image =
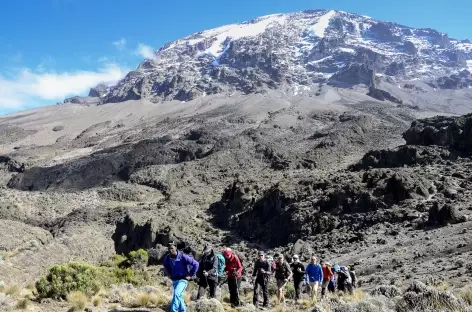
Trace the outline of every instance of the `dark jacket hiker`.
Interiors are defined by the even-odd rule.
[[[215,299],[215,294],[216,288],[218,281],[218,265],[219,261],[217,256],[211,248],[211,247],[207,245],[204,250],[204,254],[199,263],[199,269],[197,273],[199,288],[197,299],[200,299],[204,295],[206,287],[209,287],[210,291],[210,297]]]
[[[305,271],[305,267],[299,260],[299,259],[298,255],[294,255],[293,258],[294,262],[291,265],[292,275],[293,273],[293,279],[295,291],[295,298],[296,300],[300,299],[301,288],[304,281],[306,272]]]
[[[257,307],[259,303],[258,296],[258,292],[260,286],[263,293],[263,307],[268,307],[269,299],[269,294],[268,289],[269,283],[269,279],[272,274],[272,266],[270,262],[265,259],[264,253],[260,252],[259,255],[259,259],[255,263],[252,277],[256,277],[254,285],[254,289],[253,304]]]

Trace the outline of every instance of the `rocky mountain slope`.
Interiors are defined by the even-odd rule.
[[[146,99],[156,103],[165,100],[187,101],[200,98],[210,94],[242,92],[246,94],[281,88],[294,95],[304,93],[317,94],[319,84],[323,83],[342,88],[350,88],[358,84],[370,89],[369,95],[380,100],[388,100],[413,106],[417,105],[431,107],[426,94],[447,90],[467,89],[472,86],[472,44],[467,40],[460,41],[433,29],[417,29],[390,22],[379,21],[369,17],[339,11],[313,10],[302,12],[264,16],[244,23],[229,25],[197,33],[167,44],[155,52],[155,58],[146,60],[116,85],[104,90],[104,85],[93,89],[88,96],[93,96],[102,103],[111,103],[129,100]],[[86,103],[90,98],[83,99]]]
[[[248,270],[257,250],[301,254],[304,260],[312,253],[336,263],[356,264],[362,286],[367,289],[382,284],[403,284],[406,280],[440,278],[459,286],[470,280],[471,232],[471,115],[457,116],[472,110],[472,96],[466,62],[471,59],[471,43],[457,41],[431,29],[415,29],[338,11],[312,11],[263,17],[250,22],[202,32],[169,44],[157,52],[155,60],[147,60],[115,86],[96,86],[86,98],[77,97],[62,104],[0,117],[0,271],[0,281],[25,285],[39,278],[50,265],[74,260],[101,263],[115,254],[142,248],[150,250],[152,264],[159,264],[169,239],[199,251],[207,240],[217,247],[231,246],[241,255]]]

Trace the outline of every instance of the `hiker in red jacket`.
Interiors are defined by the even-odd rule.
[[[240,259],[234,254],[230,248],[226,248],[222,253],[226,261],[225,264],[225,271],[228,277],[228,286],[230,294],[230,301],[231,305],[237,307],[241,305],[239,294],[239,290],[242,273],[243,268],[241,264]]]

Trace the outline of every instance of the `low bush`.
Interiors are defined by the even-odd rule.
[[[131,266],[135,266],[142,267],[146,266],[149,260],[149,256],[147,251],[143,249],[139,249],[136,251],[132,251],[128,256],[128,260]]]
[[[398,287],[391,285],[382,285],[378,286],[371,291],[371,293],[373,296],[377,296],[382,295],[388,298],[393,298],[400,295],[401,293],[400,289]]]
[[[49,271],[47,275],[41,278],[36,284],[37,293],[40,298],[45,298],[49,297],[58,299],[59,298],[64,298],[70,293],[77,291],[83,292],[88,295],[94,295],[103,287],[111,283],[111,274],[107,270],[89,265],[85,263],[75,263],[71,263],[53,266]]]
[[[97,267],[84,263],[71,262],[66,264],[58,265],[51,268],[46,276],[43,276],[40,280],[36,282],[36,287],[39,298],[66,298],[67,294],[76,291],[80,291],[89,296],[97,294],[101,288],[108,288],[110,285],[118,283],[128,283],[139,286],[149,281],[149,277],[146,272],[136,272],[130,268],[123,269],[116,267],[111,268],[107,267]]]
[[[442,311],[467,312],[466,302],[464,300],[457,298],[449,292],[440,290],[436,288],[429,286],[419,282],[416,282],[411,284],[403,295],[401,299],[397,304],[397,311]]]

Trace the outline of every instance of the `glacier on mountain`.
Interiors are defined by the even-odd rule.
[[[328,26],[331,19],[336,13],[336,11],[332,10],[327,13],[321,16],[318,20],[316,24],[311,27],[311,34],[320,38],[324,38],[325,33],[326,29]]]
[[[386,81],[396,86],[415,79],[438,88],[445,86],[459,89],[469,85],[469,77],[449,77],[467,69],[471,70],[472,46],[468,41],[459,41],[433,29],[417,29],[390,22],[384,22],[360,15],[331,10],[311,10],[302,12],[268,15],[238,24],[233,24],[199,32],[167,44],[158,51],[154,60],[144,62],[116,85],[110,88],[102,102],[117,102],[125,100],[145,98],[155,102],[166,100],[186,101],[206,95],[238,92],[249,93],[264,89],[276,89],[283,86],[303,85],[308,87],[328,83],[341,87],[351,87],[357,83],[368,87],[380,81]]]

